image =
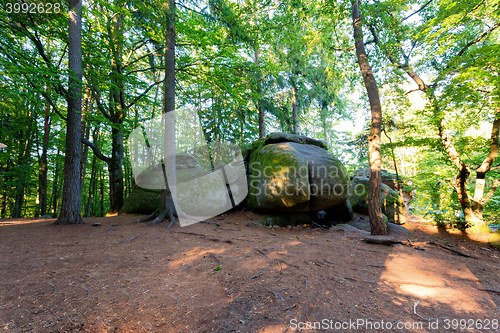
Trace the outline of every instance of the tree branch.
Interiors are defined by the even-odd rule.
[[[129,105],[125,107],[125,109],[129,109],[133,106],[143,97],[148,93],[151,89],[159,84],[163,83],[165,80],[164,78],[163,80],[156,82],[155,82],[148,87],[145,91],[136,97],[134,99]]]
[[[462,55],[466,52],[469,47],[479,42],[489,34],[497,28],[500,27],[500,22],[498,22],[490,28],[475,39],[466,44],[466,46],[458,53],[456,57],[458,57]]]
[[[413,16],[414,15],[418,14],[420,12],[432,2],[434,0],[429,0],[428,2],[424,4],[421,8],[411,14],[399,22],[401,22],[401,23],[406,20]]]
[[[86,145],[90,147],[94,153],[96,157],[97,157],[106,163],[109,164],[111,160],[110,158],[102,154],[99,149],[96,145],[85,138],[82,137],[81,142]]]
[[[102,105],[100,95],[100,91],[94,86],[96,85],[91,85],[91,88],[95,96],[95,100],[99,110],[103,116],[112,121],[112,117],[111,116],[106,110],[104,106]]]

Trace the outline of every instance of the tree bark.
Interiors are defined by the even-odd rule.
[[[382,218],[381,201],[381,157],[380,153],[381,147],[381,133],[382,113],[377,84],[367,58],[364,46],[360,13],[358,8],[361,1],[352,1],[352,14],[355,45],[358,62],[367,92],[370,105],[372,121],[370,135],[368,139],[369,143],[369,150],[370,176],[368,200],[369,215],[372,235],[387,235],[387,228]]]
[[[67,130],[65,154],[64,179],[61,214],[54,224],[74,224],[83,223],[80,213],[81,213],[80,171],[81,165],[81,122],[82,100],[81,93],[82,71],[82,55],[81,32],[82,23],[80,14],[82,6],[81,0],[79,0],[69,12],[69,36],[68,43],[69,65],[70,74],[69,77],[69,90],[67,120]]]
[[[295,86],[296,85],[292,82],[291,96],[292,98],[292,107],[293,127],[293,133],[296,134],[300,134],[299,118],[298,113],[298,107],[297,94]]]
[[[40,212],[41,216],[46,215],[47,209],[47,176],[48,166],[47,161],[48,147],[48,143],[50,131],[50,119],[49,114],[50,108],[50,104],[46,103],[45,109],[44,120],[44,130],[42,142],[42,151],[40,173]]]
[[[495,120],[494,120],[491,132],[490,145],[489,153],[481,165],[476,171],[476,181],[475,185],[474,198],[472,204],[472,210],[475,216],[483,222],[483,209],[488,199],[482,197],[484,196],[485,182],[486,174],[488,173],[497,157],[499,152],[500,114],[500,107],[497,107],[495,114]]]
[[[262,106],[262,96],[261,77],[261,73],[259,65],[260,56],[259,49],[256,42],[254,49],[254,64],[257,69],[256,78],[256,82],[258,98],[256,102],[257,106],[258,116],[259,138],[263,138],[266,136],[265,121],[265,114],[264,110]]]
[[[397,67],[405,71],[408,76],[417,84],[419,90],[426,94],[433,111],[437,119],[436,124],[441,142],[450,159],[459,170],[456,179],[454,186],[457,193],[466,222],[475,225],[481,224],[482,222],[474,213],[471,206],[466,186],[466,182],[470,174],[470,169],[463,161],[457,151],[453,143],[449,134],[445,129],[445,120],[441,114],[437,98],[434,92],[435,88],[431,88],[420,78],[418,74],[413,71],[408,64],[401,64],[393,57],[389,54],[386,54],[391,63]],[[380,42],[376,33],[372,26],[370,30],[374,38],[374,42],[380,47]]]
[[[164,133],[164,157],[162,165],[166,189],[161,190],[160,206],[154,213],[138,221],[143,222],[153,220],[151,224],[156,224],[161,222],[165,219],[171,220],[167,229],[171,228],[175,222],[175,216],[176,212],[173,198],[175,195],[175,186],[168,186],[176,183],[176,167],[175,152],[176,148],[175,139],[175,33],[175,4],[174,0],[167,0],[165,4],[166,26],[165,64],[164,98],[163,111],[164,114],[174,112],[173,117],[173,121],[167,121],[164,125],[165,130]]]

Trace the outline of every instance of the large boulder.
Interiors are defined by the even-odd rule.
[[[350,181],[345,168],[339,160],[322,147],[319,140],[313,140],[318,145],[310,144],[302,144],[294,141],[314,142],[305,139],[301,136],[293,135],[285,136],[278,132],[279,135],[272,134],[267,137],[254,142],[248,163],[248,176],[249,191],[248,204],[251,209],[280,213],[312,212],[329,209],[346,201],[349,196]],[[265,144],[270,137],[274,143]],[[280,140],[288,140],[285,142],[275,142]]]
[[[177,199],[180,210],[189,215],[200,216],[210,215],[214,209],[219,209],[228,205],[228,209],[231,208],[227,191],[225,186],[220,185],[225,183],[221,172],[213,173],[208,171],[203,168],[198,166],[199,162],[197,158],[187,153],[178,153],[176,157]],[[147,168],[136,178],[136,184],[122,207],[119,214],[150,214],[156,210],[159,206],[161,193],[160,188],[164,187],[164,176],[161,164]],[[235,178],[231,169],[226,167],[228,178],[230,182]],[[203,180],[199,179],[203,176]]]
[[[381,192],[382,210],[383,214],[387,216],[389,222],[397,224],[402,224],[406,223],[406,217],[404,209],[404,204],[403,200],[396,191],[393,190],[388,186],[382,183],[381,186]],[[352,184],[351,199],[351,203],[354,211],[364,214],[368,214],[368,203],[369,179],[364,177],[353,177]]]
[[[152,213],[159,207],[161,194],[161,190],[155,190],[145,189],[138,186],[134,185],[131,192],[126,199],[124,204],[120,210],[119,214],[135,214],[148,215]]]

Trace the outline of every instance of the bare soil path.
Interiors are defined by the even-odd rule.
[[[52,219],[0,219],[0,332],[281,332],[421,332],[498,332],[500,297],[500,252],[487,246],[484,238],[441,229],[412,219],[407,228],[415,233],[418,242],[437,241],[473,256],[468,258],[431,244],[422,246],[425,251],[402,245],[390,246],[363,243],[361,233],[304,228],[271,228],[246,226],[248,222],[259,220],[261,216],[248,212],[235,212],[212,219],[213,224],[199,223],[183,228],[176,226],[166,233],[166,224],[149,227],[132,223],[138,216],[121,216],[85,219],[86,225],[52,226]],[[99,228],[91,223],[102,223]]]

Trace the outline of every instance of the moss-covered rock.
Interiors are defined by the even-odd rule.
[[[325,210],[342,203],[348,198],[350,183],[346,170],[339,160],[322,148],[314,145],[300,144],[293,142],[282,142],[284,143],[268,144],[251,153],[248,168],[248,176],[249,191],[248,204],[251,209],[287,213]]]
[[[491,233],[491,235],[489,237],[488,241],[490,244],[498,249],[500,249],[500,230],[495,231],[497,232]]]
[[[152,190],[144,189],[135,185],[126,200],[119,213],[120,214],[141,214],[145,215],[153,213],[159,206],[160,202],[161,190]]]
[[[383,214],[387,216],[389,222],[397,224],[402,224],[406,223],[406,217],[404,209],[404,204],[403,200],[396,191],[393,190],[388,186],[382,183],[381,186],[381,202]],[[364,214],[368,214],[368,203],[369,179],[364,177],[353,177],[352,184],[351,196],[350,200],[354,211]]]
[[[179,196],[177,201],[181,203],[181,210],[188,214],[194,215],[195,211],[203,211],[203,213],[209,213],[212,206],[220,203],[227,204],[227,194],[214,189],[221,188],[225,189],[222,179],[218,174],[211,174],[208,178],[203,178],[203,183],[197,179],[210,173],[201,167],[181,168],[176,172]],[[132,191],[125,201],[124,205],[120,211],[120,214],[150,214],[158,208],[160,203],[161,190],[157,190],[145,189],[135,185]],[[157,188],[161,187],[159,180],[163,180],[163,170],[154,170],[153,175],[149,169],[147,177],[141,178],[149,184],[156,184]],[[211,200],[201,200],[198,198],[205,195]]]
[[[266,136],[265,140],[265,144],[271,144],[287,142],[293,142],[297,143],[302,144],[314,145],[327,150],[328,148],[325,142],[307,137],[302,135],[288,133],[280,132],[274,132]]]
[[[310,224],[313,219],[312,214],[308,213],[298,213],[294,214],[286,214],[270,215],[266,215],[265,219],[261,219],[265,221],[265,225],[270,226],[276,225],[284,227],[289,225],[294,226],[306,224]]]
[[[288,143],[266,145],[252,153],[249,166],[250,175],[248,180],[249,188],[248,204],[251,209],[264,210],[289,213],[294,212],[307,211],[310,197],[307,160],[295,151],[293,147]]]

